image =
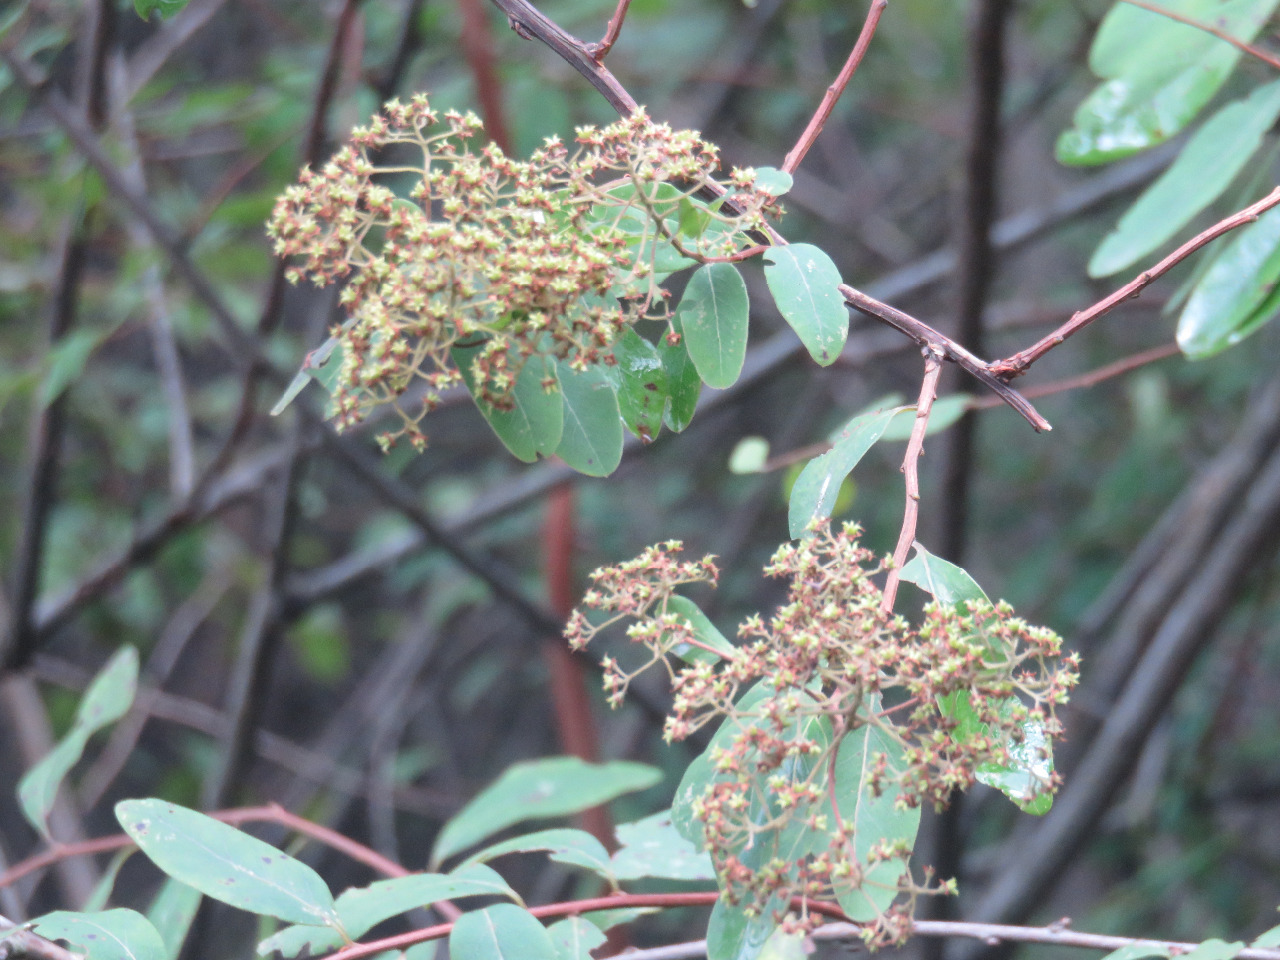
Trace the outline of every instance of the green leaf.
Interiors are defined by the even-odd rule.
[[[1197,360],[1210,356],[1237,343],[1275,316],[1280,306],[1275,296],[1280,277],[1280,208],[1274,208],[1262,215],[1257,222],[1237,232],[1230,242],[1214,260],[1192,292],[1178,321],[1177,341],[1184,354]]]
[[[932,554],[916,542],[914,556],[899,570],[901,579],[915,584],[932,595],[939,604],[955,605],[971,600],[990,601],[984,591],[963,568]]]
[[[774,932],[763,946],[759,955],[759,960],[806,960],[807,956],[805,935],[800,933],[787,933],[779,929]]]
[[[1106,277],[1123,270],[1157,249],[1181,230],[1193,217],[1222,194],[1261,145],[1262,138],[1280,115],[1280,80],[1257,88],[1247,99],[1227,105],[1206,122],[1187,143],[1171,166],[1143,192],[1093,254],[1087,269],[1091,277]]]
[[[245,910],[297,923],[338,926],[338,917],[332,896],[321,877],[311,868],[274,847],[218,820],[178,805],[154,799],[121,801],[115,808],[117,820],[133,840],[162,871],[213,898]]]
[[[510,826],[525,820],[569,815],[607,802],[623,794],[645,789],[661,781],[661,771],[648,765],[624,761],[590,764],[575,757],[565,756],[517,763],[477,796],[445,825],[436,842],[431,863],[438,863]]]
[[[695,413],[701,389],[702,382],[683,342],[671,345],[664,336],[655,347],[661,358],[666,377],[667,399],[662,417],[667,426],[676,433],[682,432],[690,423]]]
[[[596,204],[588,214],[587,227],[594,232],[603,228],[613,228],[633,238],[627,249],[628,254],[638,262],[647,263],[655,275],[664,276],[696,265],[696,261],[683,256],[670,241],[660,234],[652,217],[640,201],[635,182],[627,182],[609,190],[607,194],[617,202]],[[668,232],[675,234],[681,230],[681,219],[686,208],[686,197],[673,185],[665,182],[654,185],[646,196]]]
[[[760,869],[778,858],[789,863],[826,850],[830,842],[829,829],[806,826],[811,817],[821,817],[828,825],[836,822],[830,796],[834,793],[842,817],[852,828],[854,852],[864,869],[858,880],[843,880],[836,894],[842,909],[856,922],[877,917],[897,896],[897,881],[906,864],[892,860],[867,866],[872,848],[881,843],[903,842],[909,850],[918,831],[920,810],[899,810],[893,794],[876,795],[871,785],[875,768],[882,762],[895,769],[903,764],[902,747],[877,728],[863,726],[842,737],[834,764],[835,784],[829,789],[827,764],[804,755],[788,762],[775,774],[787,782],[812,782],[820,787],[824,801],[814,808],[793,811],[783,827],[765,827],[782,813],[772,799],[776,791],[753,797],[745,813],[759,827],[752,837],[731,850],[748,869]],[[703,829],[694,808],[712,785],[733,774],[719,772],[715,760],[753,726],[771,723],[764,717],[748,720],[726,719],[707,747],[688,767],[675,794],[671,815],[674,828],[686,839],[702,847]],[[751,946],[766,931],[743,925],[730,909],[723,917],[726,943]],[[834,735],[829,717],[812,717],[802,720],[804,738],[829,745]],[[745,693],[736,706],[741,715],[755,710],[773,691],[764,680]],[[781,735],[787,740],[799,734],[792,729]]]
[[[1066,164],[1095,164],[1108,162],[1160,143],[1180,132],[1215,94],[1235,67],[1241,54],[1234,47],[1205,32],[1156,13],[1119,2],[1106,15],[1091,48],[1090,66],[1105,81],[1084,101],[1075,114],[1073,128],[1063,133],[1057,144],[1057,159]],[[1275,8],[1277,0],[1162,0],[1162,7],[1214,26],[1247,43],[1253,39]]]
[[[805,536],[814,520],[824,520],[830,517],[842,483],[869,449],[881,436],[900,408],[892,408],[854,417],[846,425],[830,450],[808,462],[794,484],[790,496],[788,517],[790,534],[793,539]]]
[[[640,336],[630,327],[614,342],[613,349],[616,365],[602,368],[611,376],[616,389],[620,413],[627,428],[646,443],[655,439],[660,431],[668,401],[667,375],[659,349]]]
[[[589,952],[602,945],[607,939],[599,927],[581,917],[571,917],[553,924],[546,930],[555,950],[556,960],[593,960]]]
[[[105,909],[111,897],[120,870],[128,859],[137,851],[130,847],[114,853],[90,895],[81,905],[81,912],[86,913],[98,912]]]
[[[1262,933],[1251,942],[1250,947],[1259,948],[1271,949],[1280,946],[1280,926],[1276,926]]]
[[[1113,951],[1105,956],[1102,960],[1145,960],[1145,958],[1158,957],[1168,958],[1171,954],[1168,947],[1156,944],[1131,944]]]
[[[40,388],[39,401],[42,407],[46,407],[57,399],[80,376],[93,353],[106,338],[111,331],[81,328],[69,332],[52,345],[45,363],[46,372]]]
[[[552,860],[562,863],[587,869],[607,880],[613,879],[609,853],[597,838],[582,830],[565,828],[552,828],[513,838],[485,848],[465,860],[460,868],[476,863],[483,863],[503,855],[521,852],[548,851]]]
[[[757,190],[775,197],[780,197],[790,191],[793,185],[793,178],[791,174],[773,167],[760,167],[755,169],[756,176],[754,186]]]
[[[1027,721],[1021,725],[1021,740],[1007,744],[1012,765],[1007,767],[996,764],[982,764],[975,773],[978,782],[999,790],[1025,812],[1035,815],[1043,815],[1051,809],[1054,796],[1044,788],[1052,776],[1054,767],[1051,742],[1039,722]],[[1009,699],[1002,704],[1002,712],[1017,707],[1017,700]]]
[[[563,432],[555,453],[575,470],[588,476],[603,477],[613,472],[620,462],[623,448],[623,426],[617,396],[607,376],[598,368],[590,368],[583,372],[574,371],[567,363],[559,363],[558,369],[563,409]]]
[[[590,922],[600,930],[607,931],[617,926],[630,924],[640,917],[649,915],[659,912],[660,908],[656,907],[633,907],[591,911],[581,914],[582,918]]]
[[[549,358],[535,355],[524,360],[512,391],[513,408],[509,410],[500,410],[480,399],[473,366],[474,358],[485,348],[483,344],[471,347],[453,347],[451,355],[478,409],[498,437],[511,453],[523,462],[532,463],[540,456],[550,456],[560,444],[563,430],[564,403],[557,389],[547,390],[543,382],[554,383],[557,379],[555,361]]]
[[[964,415],[973,399],[970,394],[958,393],[942,397],[934,402],[924,436],[930,436],[945,430],[956,422]],[[887,442],[909,440],[916,417],[916,407],[909,407],[897,413],[883,433],[880,439]]]
[[[296,398],[310,381],[315,380],[332,396],[336,389],[337,381],[343,367],[344,349],[337,336],[331,336],[322,344],[307,355],[302,367],[287,387],[282,395],[270,411],[270,416],[279,416]],[[348,320],[344,325],[344,329],[354,324],[354,320]],[[331,408],[325,415],[330,417],[334,412]]]
[[[447,874],[417,874],[375,882],[366,887],[345,890],[336,900],[336,907],[343,931],[352,939],[360,937],[378,924],[394,916],[438,902],[477,896],[501,896],[517,900],[516,895],[499,874],[483,864],[471,864]],[[305,951],[314,956],[340,947],[345,941],[338,929],[308,925],[295,925],[284,928],[258,945],[257,952],[261,955],[276,951],[287,957],[297,956]]]
[[[920,809],[900,809],[891,791],[877,795],[870,785],[875,765],[884,759],[891,769],[904,766],[902,747],[885,732],[870,726],[863,726],[849,733],[840,744],[835,763],[835,785],[841,817],[852,823],[854,831],[854,847],[859,863],[867,864],[872,849],[880,843],[905,842],[909,849],[914,843],[920,823]],[[897,881],[907,867],[903,862],[891,860],[867,868],[860,884],[850,889],[838,891],[837,900],[850,919],[856,922],[870,921],[882,914],[898,896]],[[828,799],[824,809],[828,823],[835,823],[835,815]],[[815,853],[822,848],[815,842]]]
[[[728,263],[707,263],[692,274],[672,321],[683,335],[683,342],[701,379],[709,386],[726,389],[737,380],[745,359],[748,330],[749,308],[746,286],[736,267]]]
[[[689,197],[685,197],[680,200],[678,211],[679,235],[697,240],[703,234],[711,222],[711,214],[702,202]]]
[[[730,456],[728,466],[730,472],[739,475],[761,473],[767,462],[770,448],[768,440],[759,436],[749,436],[741,439],[735,446]]]
[[[836,288],[842,281],[837,268],[828,255],[818,247],[805,243],[771,247],[763,253],[767,264],[764,269],[766,281],[781,315],[797,334],[815,362],[823,366],[831,365],[839,356],[847,338],[849,326],[848,307]]]
[[[1187,953],[1180,956],[1192,960],[1231,960],[1244,946],[1244,942],[1226,942],[1219,939],[1210,939],[1203,942]]]
[[[700,647],[682,643],[677,645],[672,652],[687,662],[711,662],[723,658],[732,659],[736,653],[735,648],[694,602],[680,595],[673,595],[666,601],[666,612],[676,614],[685,619],[692,629],[697,640],[707,647],[719,652],[720,656]]]
[[[52,751],[24,774],[17,787],[18,799],[26,819],[47,839],[51,839],[47,821],[54,804],[59,787],[71,769],[81,757],[88,742],[93,734],[124,716],[132,704],[136,691],[138,668],[137,650],[130,645],[119,649],[108,661],[87,689],[79,705],[72,727]]]
[[[159,892],[153,900],[148,911],[148,919],[158,931],[164,945],[166,960],[177,960],[192,924],[203,895],[195,888],[172,878],[166,878]]]
[[[66,941],[89,960],[166,960],[165,948],[159,934],[146,918],[134,911],[126,909],[115,909],[104,912],[86,913],[59,911],[48,914],[34,921],[33,929],[45,939]]]
[[[133,0],[136,12],[143,20],[150,20],[152,13],[159,13],[162,19],[166,19],[175,15],[187,6],[188,0]]]
[[[498,904],[481,910],[465,913],[455,924],[449,936],[449,955],[458,960],[556,960],[557,952],[555,946],[543,925],[527,911],[512,904]]]
[[[617,880],[632,880],[648,877],[692,881],[716,879],[709,855],[697,849],[691,842],[680,835],[673,824],[671,810],[665,810],[632,823],[618,825],[615,832],[621,848],[612,856],[612,869]]]
[[[730,905],[722,898],[715,902],[708,922],[707,935],[707,960],[756,960],[766,944],[778,928],[778,924],[769,910],[755,916],[748,915],[743,906]]]

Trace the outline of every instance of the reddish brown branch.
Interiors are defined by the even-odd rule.
[[[906,313],[845,284],[840,284],[837,288],[849,305],[903,332],[929,351],[948,361],[953,362],[979,380],[1022,416],[1039,432],[1052,429],[1050,425],[1021,394],[1009,387],[1005,380],[995,375],[993,368],[948,337]]]
[[[864,57],[888,0],[873,0],[856,43],[840,73],[829,87],[808,125],[784,160],[781,169],[792,174],[820,134],[836,103]]]
[[[1262,200],[1220,221],[1185,243],[1153,267],[1096,304],[1073,315],[1069,321],[1027,349],[1019,352],[1006,359],[992,362],[989,366],[989,372],[1006,382],[1025,373],[1038,359],[1095,320],[1126,300],[1135,297],[1147,286],[1193,253],[1229,231],[1256,221],[1260,215],[1280,203],[1280,186]]]
[[[1280,70],[1280,59],[1256,47],[1242,41],[1223,30],[1212,25],[1142,0],[1122,0],[1129,4],[1189,26],[1207,33],[1268,64]]]
[[[902,467],[905,478],[906,497],[902,527],[882,596],[881,609],[886,615],[892,613],[900,578],[901,567],[906,563],[907,555],[914,540],[918,522],[920,493],[918,464],[923,452],[923,443],[942,368],[942,356],[931,349],[926,354],[925,370],[911,433]]]
[[[1174,343],[1167,343],[1120,359],[1104,366],[1073,376],[1027,388],[1023,394],[1029,398],[1038,398],[1072,390],[1093,386],[1101,382],[1124,374],[1150,363],[1178,354],[1180,348]],[[1001,401],[993,396],[976,397],[967,405],[969,410],[982,410],[999,406]]]
[[[618,38],[624,20],[629,8],[631,0],[618,0],[615,11],[608,23],[605,34],[599,42],[587,45],[586,51],[598,65],[603,61]]]

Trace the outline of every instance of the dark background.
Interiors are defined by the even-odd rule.
[[[389,95],[428,91],[434,106],[482,109],[523,154],[545,137],[614,118],[604,99],[546,48],[512,34],[497,11],[454,0],[323,3],[276,0],[194,0],[174,19],[144,23],[127,3],[33,2],[8,38],[57,93],[42,97],[0,67],[0,610],[8,669],[0,683],[0,784],[13,784],[67,727],[86,681],[122,643],[143,653],[143,709],[77,767],[53,828],[61,841],[112,832],[115,800],[154,794],[205,809],[274,800],[420,869],[439,824],[514,760],[560,753],[548,677],[565,663],[550,654],[546,496],[568,475],[552,464],[522,465],[507,456],[463,394],[427,420],[429,450],[378,455],[368,427],[337,437],[310,417],[266,414],[335,314],[330,293],[283,287],[262,228],[276,195]],[[1274,328],[1207,362],[1168,358],[1036,402],[1055,430],[1040,436],[1002,407],[926,444],[920,541],[962,563],[991,595],[1061,632],[1086,660],[1060,764],[1069,785],[1050,817],[1034,821],[982,787],[945,818],[928,818],[921,853],[961,880],[957,918],[1045,922],[1068,914],[1079,929],[1166,938],[1245,937],[1273,925],[1280,887],[1277,543],[1280,539],[1280,348]],[[1055,164],[1051,145],[1094,82],[1082,63],[1103,3],[951,3],[892,0],[868,55],[786,198],[785,234],[827,249],[847,280],[954,334],[966,288],[982,322],[958,337],[985,357],[1009,355],[1120,284],[1085,280],[1087,256],[1161,162],[1145,156],[1095,171]],[[589,570],[671,537],[722,558],[721,590],[696,597],[725,629],[780,596],[758,571],[785,534],[788,471],[733,476],[727,458],[743,437],[764,436],[778,455],[816,442],[889,392],[915,398],[922,364],[912,343],[862,317],[834,367],[752,354],[747,377],[681,434],[632,450],[608,481],[573,478],[575,590]],[[861,3],[636,0],[607,66],[655,118],[702,130],[731,165],[778,165],[847,54],[866,14]],[[1190,263],[1050,355],[1019,386],[1031,391],[1173,342],[1174,319],[1161,309],[1193,270]],[[587,670],[602,755],[654,762],[670,773],[664,786],[614,804],[622,822],[665,807],[691,748],[662,746],[659,716],[635,705],[608,715]],[[859,468],[848,507],[877,551],[892,550],[902,513],[901,444],[878,445]],[[0,912],[14,920],[85,901],[106,863],[77,860],[0,893]],[[512,868],[530,904],[590,890],[533,858]],[[6,789],[0,796],[0,870],[40,847]],[[558,0],[544,9],[569,31],[596,40],[612,10],[601,0]],[[203,929],[200,956],[245,955],[253,930],[228,915]],[[753,345],[790,341],[752,264]],[[97,129],[119,183],[104,178],[53,111],[51,96],[82,130]],[[700,917],[674,915],[636,930],[638,944],[701,936]],[[145,906],[157,875],[131,862],[114,902]],[[307,850],[335,890],[370,877],[333,854]],[[1004,35],[1004,80],[981,96],[975,79],[996,61],[995,35]],[[987,283],[978,227],[990,217],[998,238]],[[1228,93],[1261,81],[1265,67],[1246,63]],[[998,94],[1001,138],[982,126]],[[1218,215],[1253,200],[1239,184]],[[324,399],[313,385],[299,406],[318,412]],[[977,388],[949,371],[947,391]]]

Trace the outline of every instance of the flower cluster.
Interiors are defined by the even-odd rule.
[[[338,427],[350,426],[379,404],[395,403],[417,382],[424,386],[421,412],[405,418],[405,431],[419,444],[425,440],[416,424],[462,376],[452,358],[453,347],[483,345],[471,360],[472,389],[479,400],[501,410],[510,408],[513,384],[525,362],[534,354],[552,356],[580,370],[591,364],[612,362],[610,346],[624,326],[643,316],[665,316],[663,276],[654,266],[664,243],[670,247],[679,228],[677,205],[714,181],[717,151],[691,131],[673,131],[640,113],[605,128],[579,128],[575,150],[552,137],[526,161],[513,160],[491,143],[473,152],[469,144],[482,132],[476,116],[448,111],[441,119],[421,95],[408,104],[392,101],[319,171],[308,170],[279,198],[268,227],[278,253],[303,259],[288,275],[294,283],[305,275],[321,286],[345,280],[341,301],[349,319],[334,333],[342,358],[334,399]],[[742,189],[728,212],[703,205],[696,235],[683,238],[678,250],[694,259],[728,255],[749,245],[746,232],[761,229],[773,198],[751,190],[752,174],[735,171],[733,182]]]
[[[1057,789],[1047,744],[1062,731],[1054,709],[1064,703],[1077,675],[1074,656],[1062,657],[1059,636],[1016,619],[1007,604],[929,605],[918,628],[881,611],[881,591],[872,578],[884,568],[859,543],[856,525],[781,546],[765,572],[791,580],[787,599],[768,620],[755,615],[740,625],[738,645],[707,644],[707,628],[678,613],[691,605],[673,592],[684,583],[716,578],[710,558],[690,565],[674,559],[678,543],[651,548],[631,563],[596,572],[584,605],[614,613],[609,621],[592,626],[580,611],[570,622],[569,637],[579,647],[617,619],[634,617],[628,636],[648,649],[646,666],[662,661],[671,675],[675,701],[665,730],[668,739],[681,739],[713,720],[724,720],[705,757],[710,773],[691,807],[728,899],[752,912],[783,911],[797,899],[833,898],[849,913],[869,911],[866,936],[871,943],[889,942],[906,932],[913,897],[926,890],[911,879],[907,866],[913,832],[868,837],[860,817],[865,806],[879,804],[884,822],[929,802],[938,806],[991,771],[1014,771],[1025,780],[1021,803]],[[605,682],[615,702],[638,671],[625,672],[610,658]],[[687,655],[697,645],[716,656]],[[804,925],[807,919],[792,915],[788,923]]]

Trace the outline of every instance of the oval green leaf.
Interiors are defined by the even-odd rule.
[[[780,197],[790,191],[793,185],[793,178],[791,174],[774,167],[760,167],[755,169],[756,176],[754,186],[757,190],[775,197]]]
[[[338,926],[338,917],[331,893],[319,875],[308,866],[272,846],[237,829],[196,811],[155,799],[124,800],[115,807],[116,819],[139,847],[165,874],[186,883],[208,896],[242,909],[296,923]]]
[[[708,960],[757,960],[765,945],[780,926],[770,910],[758,915],[749,915],[744,905],[730,905],[723,898],[716,901],[708,921],[706,949]]]
[[[1179,133],[1213,97],[1234,68],[1241,55],[1234,47],[1197,28],[1119,1],[1105,17],[1092,46],[1089,65],[1104,82],[1082,104],[1075,114],[1073,127],[1058,138],[1057,159],[1066,164],[1102,164],[1160,143]],[[1214,25],[1244,42],[1252,41],[1275,7],[1278,0],[1164,0],[1163,5],[1172,11]]]
[[[688,662],[712,662],[725,658],[731,659],[737,651],[694,601],[680,595],[672,595],[666,602],[666,612],[680,616],[689,623],[700,646],[684,643],[679,644],[671,650],[675,655]]]
[[[437,840],[431,862],[438,863],[504,829],[525,820],[569,815],[609,801],[620,795],[649,788],[661,780],[661,771],[651,766],[625,761],[591,764],[575,757],[553,757],[515,764],[496,781],[477,796],[445,825]]]
[[[917,542],[914,556],[901,568],[899,575],[902,580],[913,583],[932,595],[939,604],[951,606],[972,600],[990,601],[987,595],[971,576],[961,567],[931,553]]]
[[[607,939],[599,927],[581,917],[571,917],[554,924],[547,928],[547,933],[556,952],[557,960],[593,960],[589,952],[602,945]]]
[[[664,423],[675,433],[682,432],[690,423],[695,413],[701,389],[702,382],[683,342],[671,345],[664,336],[656,346],[666,375],[667,397],[663,414]]]
[[[559,363],[558,370],[562,399],[563,432],[555,452],[573,469],[588,476],[603,477],[613,472],[620,462],[623,448],[623,424],[615,388],[605,373],[597,367],[581,372],[575,371],[566,363]]]
[[[1260,146],[1264,135],[1280,115],[1280,79],[1257,89],[1247,99],[1224,106],[1195,133],[1169,168],[1143,192],[1093,254],[1087,269],[1091,277],[1107,277],[1139,261],[1177,234],[1198,213],[1218,198],[1227,188]]]
[[[842,280],[834,262],[819,248],[805,243],[770,247],[763,255],[768,264],[764,268],[766,281],[782,316],[796,333],[814,360],[820,365],[826,366],[837,360],[845,343],[849,327],[849,313],[844,300],[837,289]]]
[[[712,387],[727,388],[737,381],[745,360],[748,330],[749,306],[746,287],[736,267],[728,263],[707,263],[692,274],[676,312],[674,322],[681,333],[689,356],[703,382]]]
[[[473,347],[453,347],[451,354],[478,409],[500,440],[515,457],[528,464],[536,461],[539,455],[549,456],[556,451],[562,437],[564,404],[554,385],[557,378],[555,361],[549,358],[535,355],[525,360],[512,390],[512,410],[500,410],[481,400],[478,395],[473,363],[475,357],[484,347],[480,345]]]
[[[612,856],[612,869],[617,880],[631,880],[649,877],[690,881],[715,880],[715,873],[709,855],[698,849],[675,829],[670,810],[665,810],[635,822],[616,826],[616,836],[621,848]]]
[[[465,913],[454,925],[449,937],[449,954],[460,960],[557,960],[556,949],[543,925],[527,911],[512,904],[498,904],[481,910]]]
[[[1190,295],[1178,322],[1177,342],[1184,354],[1195,359],[1205,358],[1239,342],[1274,316],[1279,305],[1273,302],[1280,277],[1280,207],[1264,213],[1257,222],[1239,231],[1224,250],[1216,257]]]
[[[660,431],[668,401],[667,373],[657,347],[638,335],[633,329],[627,328],[614,344],[613,349],[616,365],[603,368],[611,377],[615,385],[621,417],[629,430],[647,444],[655,439]]]
[[[830,518],[842,483],[869,449],[881,436],[894,416],[900,412],[900,407],[857,416],[848,422],[835,442],[831,450],[808,462],[792,488],[789,503],[788,518],[790,535],[793,539],[805,536],[814,521]]]
[[[33,922],[33,927],[38,934],[48,940],[67,941],[89,960],[166,960],[165,948],[159,934],[147,919],[137,912],[126,909],[114,909],[109,911],[90,913],[59,911],[48,914]]]

